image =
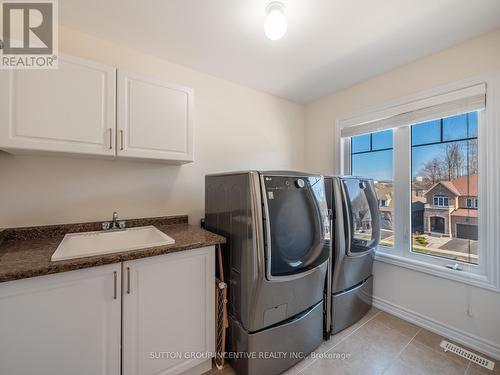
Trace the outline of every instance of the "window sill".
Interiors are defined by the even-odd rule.
[[[376,252],[375,256],[375,260],[393,265],[428,274],[438,277],[466,284],[500,293],[500,289],[487,275],[474,273],[465,270],[459,271],[447,268],[441,265],[434,264],[411,257],[407,257],[395,254],[392,254],[379,248]]]

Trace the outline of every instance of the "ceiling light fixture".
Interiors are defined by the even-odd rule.
[[[271,40],[278,40],[282,38],[285,34],[287,30],[287,20],[284,14],[284,4],[279,1],[273,1],[268,4],[266,8],[267,16],[264,25],[264,30],[267,37]]]

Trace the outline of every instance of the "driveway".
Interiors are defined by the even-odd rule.
[[[455,238],[451,239],[439,247],[439,249],[448,250],[469,254],[469,250],[471,254],[478,254],[477,249],[477,241],[464,239]],[[469,243],[470,245],[470,251],[469,248]]]
[[[428,242],[428,246],[423,246],[416,244],[413,245],[414,251],[430,254],[445,258],[477,264],[478,262],[478,256],[477,241],[457,238],[441,237],[422,235]]]

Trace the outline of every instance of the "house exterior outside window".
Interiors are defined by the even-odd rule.
[[[392,201],[393,203],[393,187],[391,182],[384,182],[378,181],[374,184],[376,193],[379,198],[379,209],[381,221],[381,229],[385,231],[392,231],[392,225],[393,219],[392,215],[393,207]]]
[[[476,240],[478,236],[478,220],[477,207],[472,207],[472,203],[477,195],[477,174],[474,175],[464,176],[451,180],[440,181],[430,188],[426,194],[426,202],[424,210],[424,231],[430,233],[441,234],[445,236]],[[447,204],[441,203],[445,200]]]
[[[350,173],[354,175],[368,177],[373,179],[380,213],[381,245],[389,247],[393,246],[394,241],[393,222],[393,183],[392,178],[393,134],[392,130],[363,134],[351,138],[351,148],[350,161],[351,169]],[[378,166],[382,168],[374,168],[373,163]]]

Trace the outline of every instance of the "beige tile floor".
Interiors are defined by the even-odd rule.
[[[315,350],[314,355],[305,359],[286,371],[282,375],[392,375],[500,375],[500,360],[496,364],[493,372],[450,352],[446,353],[439,347],[442,337],[373,307],[364,318],[354,325],[335,335],[328,341],[323,343]],[[230,366],[226,366],[222,371],[213,370],[210,374],[227,375],[236,375]]]

